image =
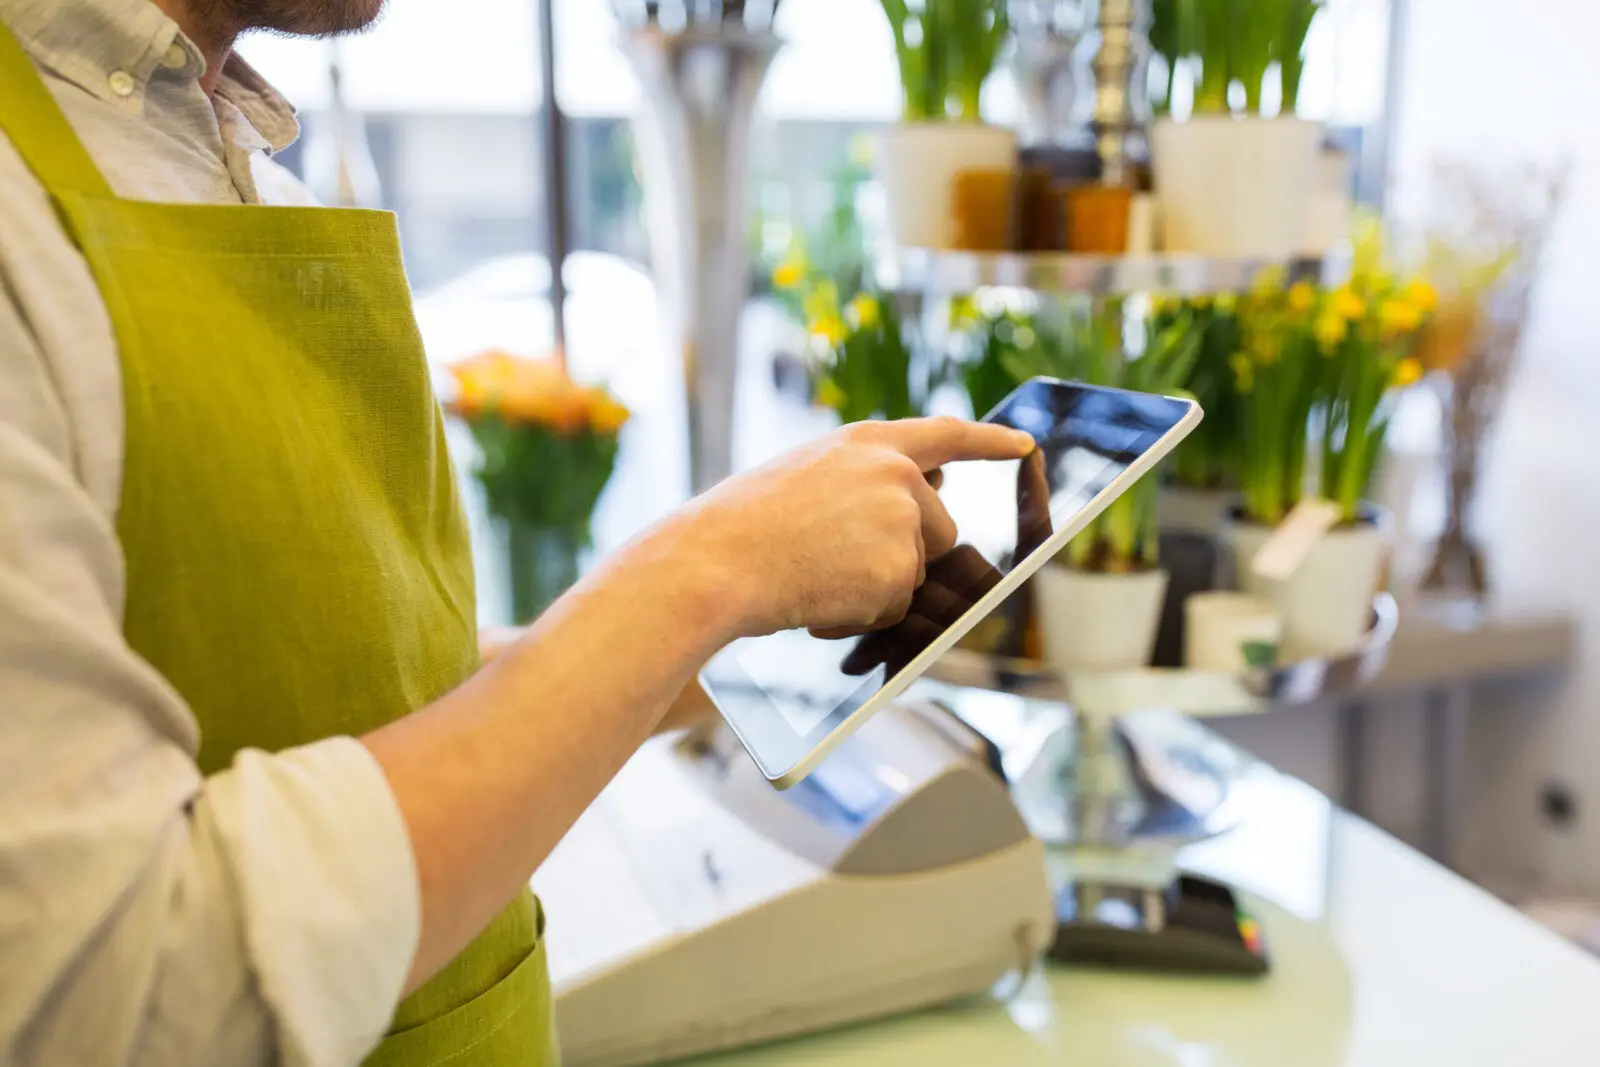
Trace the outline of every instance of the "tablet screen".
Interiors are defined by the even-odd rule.
[[[826,641],[799,630],[737,641],[717,656],[703,674],[723,715],[769,774],[786,769],[895,677],[957,622],[1019,562],[1037,550],[1055,530],[1067,525],[1140,456],[1177,425],[1189,411],[1188,403],[1170,398],[1036,380],[1019,390],[986,419],[1031,432],[1040,447],[1023,461],[956,463],[945,467],[940,496],[958,530],[957,548],[927,565],[927,580],[915,595],[906,619],[890,628],[855,638]]]

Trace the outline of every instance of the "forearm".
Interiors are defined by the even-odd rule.
[[[422,937],[408,988],[416,986],[449,960],[500,910],[659,722],[702,664],[735,633],[733,603],[704,561],[706,554],[682,551],[684,532],[671,524],[643,538],[582,582],[468,682],[432,706],[362,738],[387,775],[410,832],[422,894]]]

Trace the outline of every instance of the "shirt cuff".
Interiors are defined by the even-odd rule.
[[[387,1031],[420,939],[421,905],[417,870],[406,825],[386,778],[368,749],[353,738],[339,737],[273,754],[247,749],[238,753],[231,768],[208,779],[203,800],[232,865],[243,910],[245,946],[264,1001],[274,1015],[282,1060],[289,1067],[349,1067],[360,1062]]]

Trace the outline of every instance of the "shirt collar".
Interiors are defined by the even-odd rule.
[[[197,48],[179,29],[175,22],[148,0],[0,0],[0,16],[33,59],[91,94],[113,104],[139,106],[150,78],[164,66],[172,75],[197,79],[204,73],[204,61]],[[299,134],[293,106],[237,54],[231,54],[223,66],[216,92],[236,107],[275,152],[287,147]]]

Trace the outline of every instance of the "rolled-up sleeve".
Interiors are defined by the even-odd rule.
[[[222,773],[203,778],[194,760],[198,727],[177,693],[126,645],[121,634],[122,562],[112,523],[74,475],[72,422],[17,304],[0,283],[0,1063],[29,1067],[175,1067],[280,1063],[321,1067],[356,1065],[380,1038],[391,1017],[419,940],[420,904],[414,859],[399,809],[379,767],[359,741],[337,738],[275,754],[245,751]]]

